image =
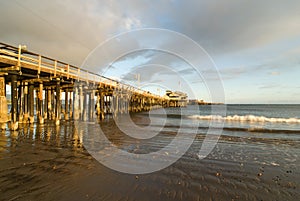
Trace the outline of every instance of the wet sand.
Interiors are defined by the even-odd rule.
[[[277,140],[234,137],[223,136],[211,154],[202,161],[196,157],[204,135],[200,133],[186,154],[171,166],[155,173],[140,175],[133,175],[121,173],[109,169],[98,162],[90,155],[80,143],[81,136],[74,131],[73,122],[67,122],[57,128],[51,121],[43,126],[25,127],[18,132],[4,131],[0,134],[0,200],[163,200],[298,200],[300,196],[299,190],[300,186],[300,170],[299,166],[300,141],[282,142]],[[115,126],[109,121],[101,123],[111,130]],[[119,135],[111,135],[111,140],[120,141]],[[131,143],[130,139],[123,138],[123,145]],[[162,133],[162,137],[168,138],[173,135]],[[157,142],[162,147],[165,143]]]

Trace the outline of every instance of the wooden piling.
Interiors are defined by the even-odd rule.
[[[92,90],[92,91],[90,95],[90,105],[91,103],[90,110],[90,120],[93,120],[94,118],[95,104],[94,97],[95,99],[95,90]]]
[[[29,92],[28,96],[29,106],[29,123],[32,123],[30,124],[34,123],[34,83],[30,83],[29,86]]]
[[[82,119],[83,121],[87,121],[87,110],[88,112],[87,103],[87,93],[86,92],[82,92],[83,100],[83,104],[82,115]]]
[[[39,83],[38,98],[37,97],[38,101],[38,108],[37,112],[38,122],[39,124],[43,124],[44,122],[43,106],[43,83]]]
[[[55,103],[56,103],[55,107],[56,105],[55,110],[55,124],[58,125],[60,124],[61,112],[61,98],[60,94],[61,96],[60,92],[61,88],[60,90],[60,81],[57,81],[56,86],[55,93],[56,91],[56,99]]]
[[[69,118],[72,119],[73,119],[73,92],[74,94],[73,90],[71,93],[70,91],[69,105]]]
[[[7,104],[5,88],[6,88],[5,80],[5,76],[3,74],[1,75],[0,76],[0,127],[3,131],[6,127],[6,123],[8,120],[8,108]]]
[[[18,89],[19,87],[18,94],[18,119],[19,123],[23,123],[24,107],[23,109],[24,105],[24,101],[23,86],[23,82],[20,82],[19,86]]]
[[[100,103],[100,90],[97,91],[96,107],[96,113],[98,118],[100,118],[100,106],[101,108]]]
[[[118,115],[119,111],[118,108],[119,110],[119,98],[116,94],[113,98],[114,100],[114,116],[116,117]]]
[[[29,106],[28,97],[28,82],[24,82],[24,111],[23,122],[25,123],[29,122],[28,119],[29,118],[28,111],[28,104]]]
[[[12,74],[11,77],[11,124],[10,129],[13,130],[17,130],[18,128],[18,122],[17,115],[18,117],[17,110],[18,104],[17,106],[18,101],[17,92],[18,94],[17,87],[17,76],[16,74]]]
[[[91,121],[93,119],[94,103],[94,92],[92,89],[88,94],[88,119]]]
[[[43,117],[44,119],[48,119],[48,90],[49,92],[48,88],[45,88],[44,92],[45,91],[44,95],[45,94],[44,102],[44,106]]]
[[[101,89],[100,94],[100,118],[103,120],[105,118],[104,107],[104,97],[105,95],[103,91]]]
[[[69,96],[68,92],[69,94],[68,90],[65,90],[65,107],[64,118],[65,120],[69,120],[69,101],[68,96],[69,98],[68,94]]]
[[[79,120],[80,116],[80,98],[78,92],[78,88],[77,86],[73,89],[75,89],[73,92],[73,109],[74,107],[73,112],[74,112],[73,115],[73,119],[75,120]]]
[[[47,108],[47,119],[52,120],[52,103],[51,105],[52,99],[52,89],[50,86],[47,90],[47,95],[48,93],[46,102]]]

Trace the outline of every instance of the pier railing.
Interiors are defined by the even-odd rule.
[[[83,81],[89,83],[100,84],[104,84],[109,86],[113,88],[124,89],[128,90],[135,93],[148,96],[155,98],[163,98],[155,94],[150,93],[146,91],[132,86],[103,76],[85,69],[80,68],[70,64],[54,59],[32,52],[28,51],[25,46],[19,45],[19,47],[15,47],[4,43],[0,43],[0,62],[9,64],[17,68],[14,70],[20,70],[23,68],[28,68],[37,71],[37,76],[39,76],[41,72],[50,73],[53,77],[60,76],[66,77],[68,79],[73,79],[79,81]]]

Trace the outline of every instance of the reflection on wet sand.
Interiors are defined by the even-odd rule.
[[[29,127],[24,125],[19,131],[1,131],[0,136],[0,200],[295,200],[299,195],[299,183],[300,177],[298,157],[299,153],[299,142],[289,143],[282,143],[277,140],[251,140],[235,137],[223,137],[211,154],[205,160],[198,160],[197,153],[204,137],[200,133],[186,154],[172,166],[152,174],[138,175],[123,174],[106,168],[91,157],[84,147],[83,136],[88,132],[95,131],[98,124],[90,124],[87,128],[74,126],[74,122],[65,122],[59,126],[55,126],[54,122],[49,122],[41,126],[37,125]],[[107,137],[120,148],[134,152],[140,152],[146,147],[152,145],[157,149],[162,148],[175,136],[170,132],[164,131],[158,137],[151,139],[148,143],[131,139],[121,134],[112,121],[108,120],[101,124],[103,130],[111,130]]]

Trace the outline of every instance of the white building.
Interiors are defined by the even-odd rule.
[[[172,107],[186,107],[187,105],[187,101],[188,103],[187,96],[188,98],[187,94],[182,92],[178,91],[173,92],[169,90],[167,90],[166,93],[165,97],[169,100],[169,106]]]

